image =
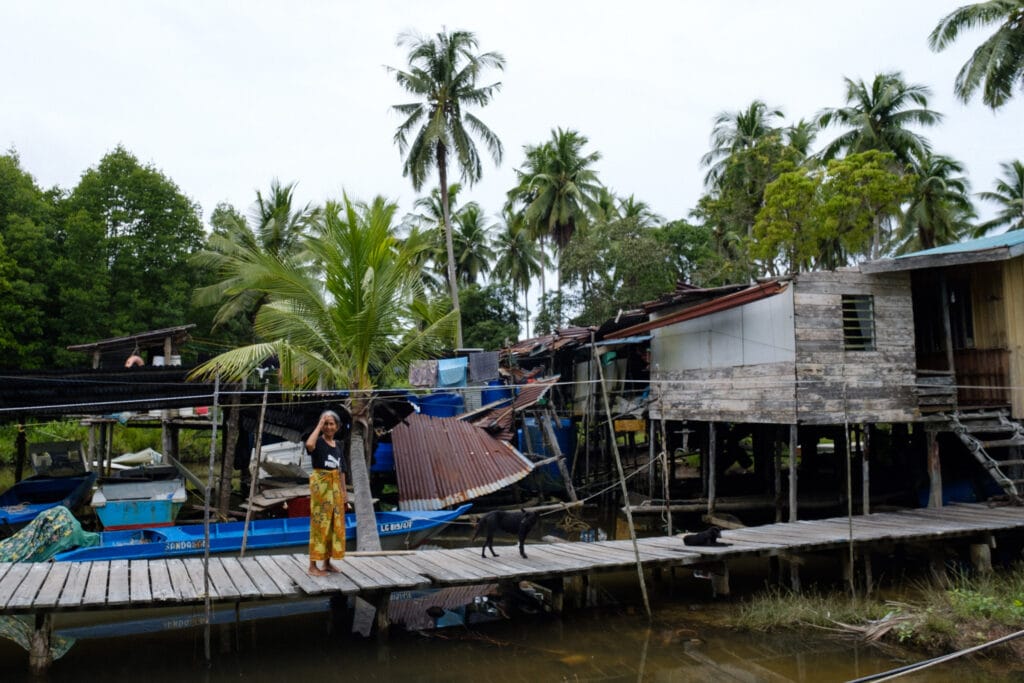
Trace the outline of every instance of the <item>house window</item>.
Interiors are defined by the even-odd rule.
[[[842,295],[842,310],[844,349],[850,351],[873,351],[875,346],[873,296],[869,295]]]

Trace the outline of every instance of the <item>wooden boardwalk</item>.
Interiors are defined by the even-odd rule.
[[[498,558],[480,558],[480,548],[425,550],[404,554],[347,557],[339,563],[342,573],[321,578],[308,575],[306,554],[210,558],[208,583],[211,600],[219,603],[257,600],[302,598],[319,595],[378,595],[403,590],[528,579],[540,580],[635,568],[636,561],[631,540],[588,543],[537,544],[527,545],[528,559],[520,557],[515,546],[502,546]],[[202,558],[89,562],[78,563],[0,564],[0,614],[9,614],[152,607],[203,603],[207,591]],[[836,550],[847,547],[851,535],[848,517],[784,523],[724,531],[721,540],[727,547],[687,547],[678,536],[639,539],[640,559],[646,567],[693,566],[727,562],[732,559]],[[960,504],[937,509],[920,509],[853,517],[853,538],[859,549],[882,543],[935,542],[958,540],[984,544],[990,534],[1024,530],[1024,508]]]

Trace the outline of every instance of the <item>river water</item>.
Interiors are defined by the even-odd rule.
[[[391,604],[391,618],[408,622],[416,631],[393,626],[386,640],[359,634],[372,620],[372,608],[358,609],[320,599],[297,603],[267,603],[217,611],[210,631],[211,661],[207,663],[202,609],[56,615],[55,649],[64,652],[44,678],[50,681],[124,683],[175,681],[279,681],[306,680],[464,682],[585,681],[800,681],[844,681],[898,667],[925,658],[913,653],[895,653],[849,639],[804,632],[762,633],[737,631],[721,626],[742,602],[742,595],[713,600],[707,582],[688,577],[648,584],[654,618],[646,620],[634,573],[598,575],[587,594],[590,605],[569,609],[560,619],[530,604],[503,599],[491,585],[480,590],[491,595],[488,603],[471,602],[466,609],[416,593],[396,594]],[[1024,680],[1024,674],[962,660],[903,678],[907,681],[991,681]],[[29,680],[26,651],[12,641],[0,639],[0,682]],[[447,604],[439,623],[452,625],[434,627],[438,614],[423,616],[431,603]],[[737,575],[741,590],[759,579]]]
[[[549,613],[540,587],[523,584],[513,591],[492,586],[456,589],[442,593],[403,593],[394,595],[388,612],[394,625],[386,639],[365,636],[374,615],[370,606],[318,599],[295,603],[248,603],[239,610],[218,609],[209,631],[211,658],[207,660],[203,608],[56,614],[54,623],[56,660],[42,681],[125,683],[325,680],[455,682],[614,681],[687,682],[691,681],[798,682],[844,681],[895,668],[927,658],[917,653],[895,651],[824,633],[802,631],[774,633],[744,632],[725,627],[748,595],[765,584],[768,564],[753,562],[731,572],[732,597],[713,598],[710,583],[680,569],[674,578],[648,582],[653,617],[647,621],[635,572],[596,575],[580,604],[568,606],[560,618]],[[1024,681],[1024,662],[1017,668],[965,659],[904,677],[900,681]],[[31,631],[28,621],[0,620],[0,681],[30,680],[24,636]],[[448,546],[467,543],[466,531],[438,543]]]

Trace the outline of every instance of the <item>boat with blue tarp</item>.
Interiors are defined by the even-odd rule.
[[[61,552],[54,557],[54,561],[81,561],[166,558],[196,555],[205,552],[205,524],[101,532],[98,545]],[[247,551],[262,551],[288,548],[305,549],[309,542],[309,517],[251,520],[246,533],[244,521],[209,524],[210,553],[236,553],[240,551],[244,532]],[[394,550],[415,548],[469,510],[473,505],[465,504],[453,510],[429,511],[384,511],[375,513],[378,531],[383,549]],[[354,543],[356,532],[356,515],[346,514],[346,537],[349,544]]]
[[[0,495],[0,536],[4,536],[2,529],[16,530],[34,520],[40,513],[58,506],[63,506],[72,510],[80,506],[91,491],[97,475],[91,471],[77,475],[56,477],[35,475],[16,483]]]

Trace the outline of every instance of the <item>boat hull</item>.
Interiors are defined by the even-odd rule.
[[[204,524],[102,532],[100,545],[68,551],[55,556],[55,561],[87,561],[125,559],[150,559],[188,556],[205,553],[206,537]],[[240,552],[244,532],[247,552],[282,551],[307,552],[309,542],[309,517],[250,521],[247,533],[244,521],[210,524],[209,545],[211,554]],[[472,507],[468,504],[450,511],[377,512],[377,526],[383,548],[389,550],[411,549],[440,531]],[[347,514],[346,519],[346,538],[348,546],[354,546],[356,531],[355,514]]]
[[[96,479],[96,473],[88,473],[80,475],[65,477],[31,477],[18,482],[0,496],[0,527],[19,528],[30,522],[42,512],[60,505],[74,510],[84,502]]]

